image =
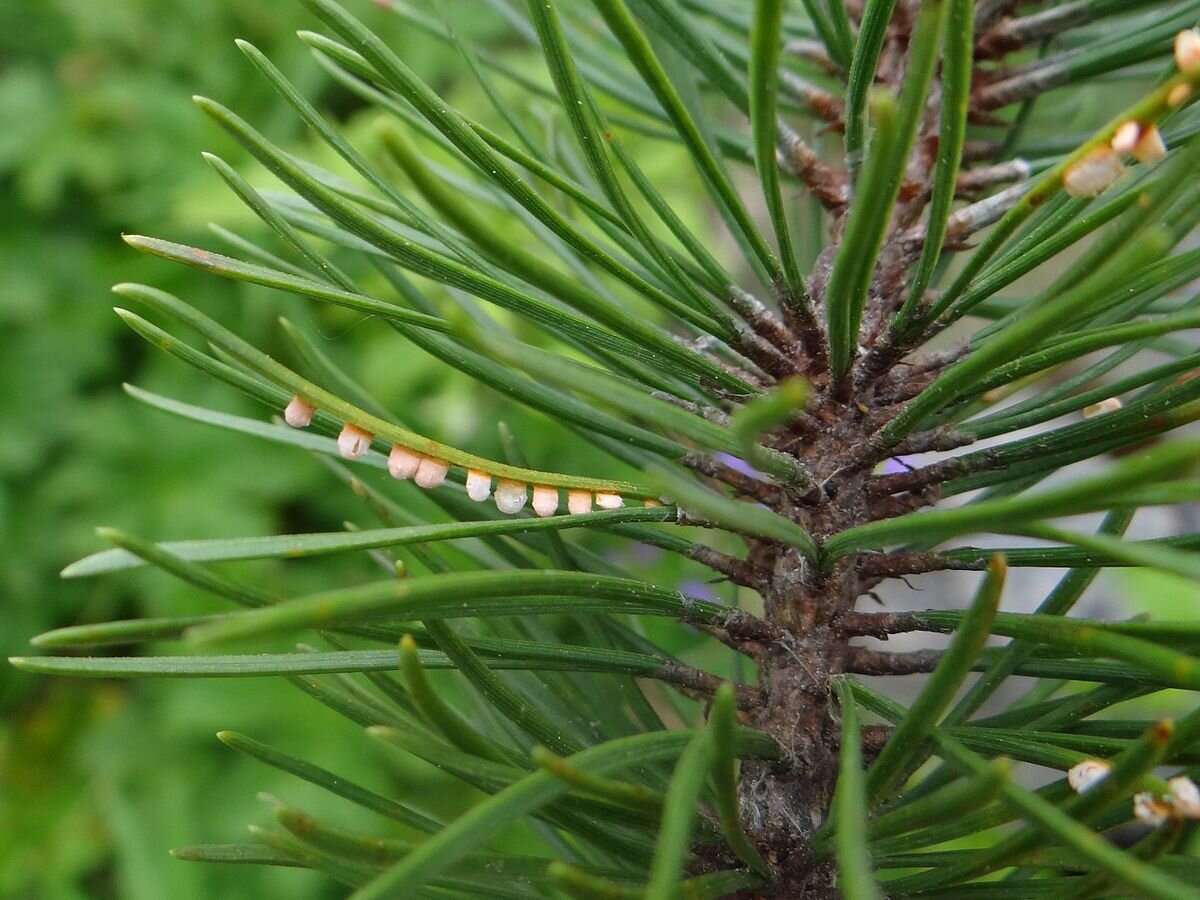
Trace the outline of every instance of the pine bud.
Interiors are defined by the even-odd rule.
[[[316,411],[316,407],[310,404],[298,396],[294,396],[285,409],[283,414],[286,424],[294,428],[303,428],[309,425]]]
[[[1142,792],[1134,795],[1133,800],[1133,808],[1134,816],[1144,824],[1153,827],[1158,827],[1172,817],[1172,807],[1156,798],[1149,792]]]
[[[357,459],[366,454],[370,447],[374,435],[354,425],[346,423],[338,437],[338,446],[339,452],[345,459]]]
[[[1063,185],[1068,194],[1079,197],[1094,197],[1100,194],[1123,174],[1124,168],[1120,156],[1109,146],[1102,146],[1095,149],[1068,169],[1063,177]]]
[[[1166,97],[1168,106],[1172,108],[1177,108],[1185,103],[1190,97],[1192,93],[1192,87],[1188,84],[1180,84],[1173,87]]]
[[[1151,125],[1143,131],[1132,152],[1135,159],[1144,164],[1148,164],[1159,160],[1165,157],[1167,153],[1167,148],[1161,134],[1156,126]]]
[[[1200,790],[1192,780],[1185,776],[1176,776],[1167,781],[1170,792],[1169,799],[1177,814],[1188,819],[1200,819]]]
[[[1091,418],[1102,414],[1116,411],[1121,409],[1123,405],[1120,399],[1115,397],[1108,398],[1097,403],[1085,406],[1082,412],[1084,418]]]
[[[525,483],[506,479],[500,479],[495,490],[495,501],[498,511],[510,515],[518,513],[525,506],[527,498],[527,487]]]
[[[576,490],[570,490],[568,493],[568,510],[570,514],[576,515],[589,513],[592,509],[592,495],[590,491]]]
[[[1131,120],[1119,125],[1110,143],[1113,151],[1122,156],[1131,154],[1138,143],[1142,130],[1138,122]]]
[[[422,457],[414,477],[414,482],[422,488],[429,489],[439,486],[444,482],[450,466],[447,461],[430,457]]]
[[[559,503],[559,493],[557,488],[543,485],[535,485],[532,494],[532,507],[537,515],[543,517],[553,516],[557,512]]]
[[[391,449],[388,460],[388,469],[393,478],[404,480],[412,478],[417,472],[423,457],[409,449],[396,443]]]
[[[1188,73],[1200,70],[1200,31],[1194,28],[1181,31],[1176,35],[1174,43],[1174,54],[1176,63],[1181,72]]]
[[[467,475],[465,485],[468,497],[473,501],[480,502],[487,500],[491,493],[491,477],[488,473],[474,469],[469,469]]]
[[[624,501],[622,497],[613,493],[601,493],[597,492],[595,496],[595,503],[601,509],[610,510],[622,508],[624,505]]]
[[[1068,784],[1076,792],[1082,794],[1092,789],[1109,775],[1111,768],[1110,764],[1102,760],[1088,759],[1076,764],[1067,771]]]

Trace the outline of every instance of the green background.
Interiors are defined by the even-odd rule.
[[[0,0],[0,353],[0,538],[7,549],[0,575],[4,655],[28,652],[28,637],[53,626],[138,614],[215,610],[220,607],[154,572],[78,583],[57,580],[62,565],[101,546],[91,529],[105,523],[158,539],[330,529],[359,510],[320,465],[304,454],[172,419],[138,404],[119,390],[124,381],[214,408],[261,417],[263,411],[153,350],[118,322],[108,288],[117,281],[140,280],[177,292],[270,351],[282,347],[276,317],[284,312],[312,335],[323,337],[383,398],[425,417],[457,419],[460,438],[474,427],[469,392],[422,357],[395,366],[395,338],[336,315],[325,321],[289,298],[203,276],[125,248],[120,233],[148,233],[220,248],[205,224],[213,220],[252,236],[257,231],[198,153],[213,150],[250,173],[244,158],[188,100],[194,92],[221,99],[289,148],[301,149],[308,136],[232,44],[240,36],[260,46],[307,92],[354,130],[361,118],[352,99],[329,88],[294,32],[315,23],[291,2],[112,0]],[[427,797],[433,809],[447,786],[437,773],[383,754],[345,722],[285,684],[255,681],[126,683],[37,678],[3,667],[0,671],[0,898],[162,900],[219,896],[338,897],[336,886],[301,872],[202,866],[173,861],[166,850],[188,842],[241,840],[247,822],[266,823],[270,815],[254,794],[265,789],[353,826],[353,808],[226,749],[213,734],[230,727],[299,751],[381,790]],[[365,3],[360,10],[425,72],[436,77],[454,62],[437,45],[403,34],[393,18]],[[348,577],[335,566],[311,567],[293,576],[319,582]]]

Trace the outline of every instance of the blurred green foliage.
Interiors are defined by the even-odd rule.
[[[335,527],[358,510],[318,463],[302,455],[192,425],[170,424],[120,393],[119,382],[130,381],[215,407],[261,415],[244,401],[156,353],[124,328],[111,312],[110,284],[143,278],[190,297],[263,346],[278,348],[276,316],[285,311],[313,335],[332,328],[342,352],[366,354],[368,376],[387,382],[384,395],[403,405],[435,381],[434,365],[389,366],[383,336],[345,321],[311,322],[307,312],[262,291],[210,280],[136,254],[120,242],[121,232],[145,232],[216,245],[202,227],[209,218],[230,225],[236,205],[197,155],[204,148],[243,161],[188,100],[195,91],[223,98],[286,144],[305,140],[301,128],[247,65],[231,39],[244,36],[268,51],[308,93],[352,121],[356,105],[327,88],[293,31],[312,25],[297,4],[202,0],[170,5],[148,0],[5,0],[0,6],[0,422],[0,537],[8,550],[0,572],[4,655],[22,651],[31,635],[56,625],[134,614],[216,608],[177,584],[153,574],[106,584],[58,582],[56,573],[67,561],[99,546],[91,528],[107,522],[152,537],[246,534]],[[222,869],[174,862],[166,851],[180,842],[227,837],[264,813],[255,807],[255,791],[275,787],[296,803],[329,804],[329,797],[224,749],[212,735],[220,728],[237,728],[301,745],[306,756],[378,787],[433,797],[444,784],[435,772],[404,769],[338,752],[351,727],[284,684],[234,682],[185,685],[34,680],[7,667],[0,671],[0,898],[157,900],[209,896],[329,896],[329,886],[301,873]],[[440,49],[414,40],[411,56],[428,71],[453,64]],[[234,722],[223,701],[230,691],[253,695],[253,721]],[[462,413],[467,398],[461,395],[447,409]]]

